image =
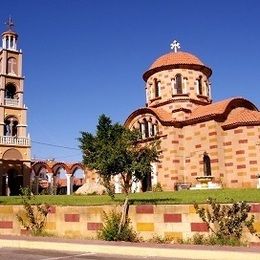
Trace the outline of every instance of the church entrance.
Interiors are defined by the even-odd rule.
[[[7,191],[11,196],[14,195],[19,195],[21,187],[23,187],[23,176],[19,174],[19,172],[14,168],[12,168],[8,170],[7,175],[8,180],[7,183],[8,187]],[[6,180],[5,181],[6,183]]]
[[[151,173],[148,174],[143,178],[142,183],[142,191],[144,192],[153,190],[152,189],[152,182]]]

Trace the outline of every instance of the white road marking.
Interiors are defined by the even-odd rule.
[[[67,256],[58,257],[44,258],[44,260],[50,260],[63,259],[67,259],[77,257],[91,255],[95,255],[95,253],[94,253],[88,252],[90,253],[79,254]]]

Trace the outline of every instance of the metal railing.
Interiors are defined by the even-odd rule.
[[[4,100],[4,104],[7,106],[18,107],[19,105],[19,100],[18,99],[6,98]]]
[[[29,138],[22,137],[8,136],[0,136],[0,144],[5,145],[11,145],[26,146],[30,146],[30,142],[31,143]]]

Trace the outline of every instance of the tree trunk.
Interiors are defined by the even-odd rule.
[[[128,198],[128,194],[125,198],[124,205],[123,205],[121,218],[118,230],[118,233],[117,234],[119,235],[122,229],[126,222],[128,216],[129,202],[128,204],[129,199]]]

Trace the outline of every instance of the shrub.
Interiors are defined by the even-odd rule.
[[[31,192],[32,191],[28,188],[22,188],[21,191],[22,204],[23,204],[24,211],[19,213],[16,215],[17,219],[21,224],[27,230],[33,235],[36,236],[40,235],[45,234],[44,230],[46,222],[46,219],[49,212],[49,205],[47,204],[33,206],[34,197]]]
[[[197,234],[194,234],[191,240],[192,242],[192,244],[199,245],[200,245],[206,244],[206,239],[205,239],[203,234],[195,233]]]
[[[162,192],[163,190],[161,185],[158,181],[158,183],[154,184],[152,188],[152,191],[155,192]]]
[[[133,229],[131,225],[130,220],[131,219],[127,218],[125,223],[122,227],[120,232],[118,233],[122,213],[119,213],[114,210],[113,210],[108,213],[104,212],[103,213],[103,214],[105,222],[103,228],[99,231],[98,236],[100,239],[110,241],[124,241],[135,242],[139,239],[137,239],[137,234]]]
[[[170,243],[171,241],[169,238],[160,236],[161,235],[154,234],[152,238],[148,240],[148,242],[155,243],[159,244]]]
[[[192,237],[185,239],[180,239],[176,241],[180,244],[186,244],[205,245],[219,245],[224,246],[222,245],[235,246],[243,246],[247,245],[236,238],[220,238],[215,235],[216,234],[211,234],[207,236],[202,234],[197,233],[192,236]]]
[[[251,234],[257,233],[253,226],[254,220],[254,216],[248,217],[248,213],[250,212],[250,206],[245,202],[235,202],[231,205],[220,205],[218,202],[217,204],[215,199],[209,198],[208,201],[208,208],[201,207],[200,208],[196,202],[194,205],[196,212],[204,222],[205,222],[212,233],[212,237],[210,241],[214,240],[214,239],[218,241],[218,245],[220,243],[226,244],[227,241],[234,241],[231,243],[237,243],[241,240],[243,229],[244,227],[248,229]]]

